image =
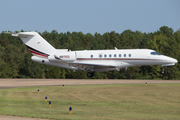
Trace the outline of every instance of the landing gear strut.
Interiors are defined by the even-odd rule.
[[[162,73],[163,75],[165,71],[165,67],[163,66]]]
[[[88,72],[87,75],[87,77],[93,77],[94,76],[94,72]]]

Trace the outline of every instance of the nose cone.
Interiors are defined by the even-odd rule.
[[[176,60],[177,59],[171,58],[169,57],[169,62],[173,63],[174,64],[179,62]]]
[[[161,65],[164,66],[172,66],[176,64],[177,63],[179,62],[175,59],[170,57],[164,56],[164,64]]]
[[[173,59],[173,63],[177,63],[179,62],[175,59]]]

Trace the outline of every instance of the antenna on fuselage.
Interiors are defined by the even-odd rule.
[[[115,47],[114,46],[115,50],[119,50]]]

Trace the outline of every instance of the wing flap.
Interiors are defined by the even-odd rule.
[[[108,65],[96,63],[97,64],[91,63],[70,63],[67,65],[72,66],[78,68],[79,70],[88,71],[102,71],[113,70],[117,68],[117,66],[112,65]]]

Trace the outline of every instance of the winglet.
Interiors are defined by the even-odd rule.
[[[55,55],[54,54],[54,58],[58,60],[60,61],[58,62],[66,63],[66,64],[68,63],[62,60],[62,59]]]

